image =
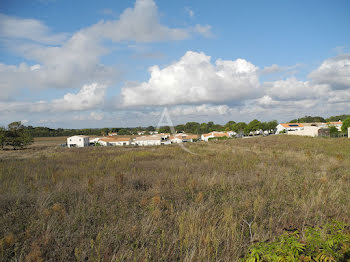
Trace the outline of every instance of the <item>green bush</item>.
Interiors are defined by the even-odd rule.
[[[350,234],[348,228],[342,223],[338,222],[334,222],[324,226],[323,228],[316,227],[314,228],[310,227],[306,228],[304,234],[300,235],[298,231],[292,232],[293,233],[286,232],[272,242],[266,242],[255,244],[249,248],[249,254],[242,260],[245,261],[253,262],[264,261],[343,261],[350,261]]]

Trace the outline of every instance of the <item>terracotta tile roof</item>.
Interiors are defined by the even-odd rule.
[[[229,134],[226,132],[215,132],[215,131],[207,134],[203,134],[204,137],[214,136],[215,137],[225,137],[225,136],[229,137]]]
[[[329,122],[329,124],[334,125],[340,125],[344,124],[340,121],[336,121],[338,122]]]
[[[184,139],[198,139],[198,135],[188,135],[183,138]]]

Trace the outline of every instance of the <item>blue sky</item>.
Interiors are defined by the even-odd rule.
[[[253,119],[286,121],[292,118],[310,114],[328,115],[350,113],[350,29],[350,1],[156,1],[148,0],[126,1],[66,1],[62,0],[10,1],[4,0],[0,5],[0,90],[0,124],[4,125],[15,120],[24,120],[25,124],[59,127],[90,127],[156,125],[164,106],[168,108],[174,123],[189,121],[207,122],[212,121],[223,123],[229,120],[248,121]]]

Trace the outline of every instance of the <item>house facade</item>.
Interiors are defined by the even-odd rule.
[[[284,132],[288,133],[290,131],[299,131],[304,129],[304,125],[300,123],[280,123],[282,124],[278,124],[276,128],[276,134],[281,134],[279,133]]]
[[[220,132],[214,131],[206,134],[202,134],[201,136],[201,140],[205,141],[209,141],[210,138],[228,137],[231,137],[233,135],[233,131],[232,133],[230,132]]]
[[[72,147],[85,147],[89,146],[89,137],[87,136],[79,135],[75,135],[77,136],[72,136],[68,138],[67,139],[67,147],[71,148]]]
[[[304,128],[300,130],[290,130],[288,131],[288,135],[297,135],[302,136],[317,137],[319,134],[319,130],[323,128],[316,126],[304,126]]]
[[[98,141],[101,145],[108,146],[126,146],[131,145],[131,138],[126,138],[108,137],[104,137],[98,140]]]
[[[177,143],[188,142],[192,142],[196,140],[198,140],[198,135],[187,134],[183,133],[179,133],[169,137],[169,139],[171,142],[172,143]]]
[[[162,137],[158,135],[151,135],[149,136],[143,136],[137,137],[134,139],[134,143],[135,145],[144,146],[161,145],[162,139]]]

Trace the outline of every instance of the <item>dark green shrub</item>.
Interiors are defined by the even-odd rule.
[[[255,244],[249,248],[249,253],[242,261],[246,261],[256,262],[261,261],[350,261],[350,234],[345,224],[338,222],[334,222],[324,226],[323,228],[314,228],[310,227],[306,228],[304,233],[301,237],[298,231],[290,233],[285,233],[272,242],[266,242]]]

